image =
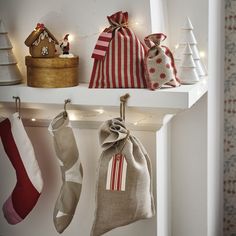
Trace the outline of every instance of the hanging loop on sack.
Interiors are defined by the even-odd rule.
[[[20,119],[21,117],[21,101],[19,96],[13,96],[13,99],[15,99],[15,109],[18,114],[18,118]]]
[[[125,108],[127,101],[130,96],[128,93],[120,97],[120,116],[125,122]]]
[[[68,116],[68,113],[67,112],[66,107],[68,103],[71,103],[71,99],[66,99],[64,102],[64,111],[63,116],[65,120]]]

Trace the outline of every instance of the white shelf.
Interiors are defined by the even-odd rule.
[[[23,84],[12,86],[0,86],[0,114],[6,116],[15,111],[15,105],[13,96],[21,97],[22,117],[28,126],[47,126],[49,121],[63,109],[65,99],[70,98],[72,102],[66,107],[69,111],[69,115],[75,126],[82,127],[97,128],[104,120],[119,116],[120,96],[129,93],[130,95],[127,105],[126,119],[133,129],[140,130],[157,130],[170,118],[181,110],[190,108],[195,103],[207,92],[207,77],[196,84],[192,85],[183,85],[177,88],[169,88],[153,91],[145,89],[88,89],[88,84],[81,84],[76,87],[54,89],[36,88],[28,87]],[[36,118],[38,122],[32,122],[31,118]]]
[[[174,109],[188,109],[202,96],[207,92],[207,78],[205,78],[196,84],[192,85],[185,85],[175,88],[169,88],[153,91],[145,89],[88,89],[88,84],[81,84],[76,87],[54,89],[36,88],[28,87],[24,84],[12,86],[0,86],[0,102],[14,102],[11,96],[20,96],[22,104],[32,104],[32,109],[34,104],[42,104],[46,105],[53,104],[63,104],[64,100],[68,98],[72,100],[72,105],[84,106],[111,107],[115,107],[119,106],[119,97],[127,93],[131,94],[127,106],[136,108],[140,107],[157,109],[161,108]]]

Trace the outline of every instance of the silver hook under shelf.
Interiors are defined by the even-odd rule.
[[[21,116],[21,100],[19,96],[13,96],[13,99],[15,99],[15,109],[18,114],[18,117],[20,120]]]

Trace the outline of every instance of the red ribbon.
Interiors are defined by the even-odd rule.
[[[38,23],[36,27],[36,30],[40,29],[44,29],[45,28],[44,24],[40,23]]]

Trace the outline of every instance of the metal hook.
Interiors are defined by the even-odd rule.
[[[15,109],[18,114],[18,117],[20,120],[21,116],[21,100],[19,96],[13,96],[13,99],[15,99]]]
[[[66,119],[68,115],[66,108],[67,104],[70,103],[71,103],[71,99],[66,99],[64,102],[64,110],[63,117]]]
[[[127,101],[130,96],[128,93],[120,97],[120,116],[125,122],[125,108]]]

